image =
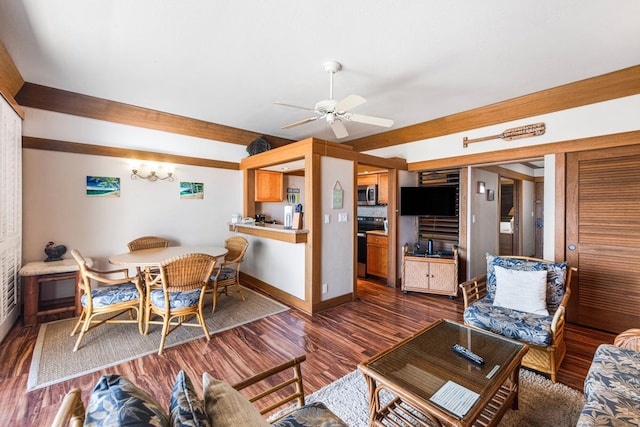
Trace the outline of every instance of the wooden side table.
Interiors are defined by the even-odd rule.
[[[81,294],[79,285],[81,278],[77,262],[73,259],[64,259],[60,261],[46,262],[30,262],[24,265],[19,271],[19,275],[24,278],[24,307],[23,320],[25,326],[34,326],[38,324],[38,317],[41,316],[73,311],[77,317],[81,314],[81,305],[80,300]],[[75,281],[74,304],[69,306],[44,310],[40,310],[40,288],[41,284],[50,283],[72,279]],[[91,258],[86,258],[88,266],[92,266],[93,262]]]

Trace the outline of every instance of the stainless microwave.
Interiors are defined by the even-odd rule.
[[[357,187],[357,197],[358,205],[376,205],[378,201],[378,190],[377,185],[361,185]]]

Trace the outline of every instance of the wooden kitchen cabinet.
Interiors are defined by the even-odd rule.
[[[255,170],[255,202],[283,202],[283,173],[279,172],[262,170]]]
[[[369,174],[365,174],[359,175],[357,177],[357,185],[377,185],[378,183],[378,174],[376,173],[367,173]]]
[[[383,278],[387,278],[387,268],[388,264],[387,249],[387,236],[385,235],[368,232],[367,235],[367,274],[377,276]]]
[[[404,293],[411,291],[443,295],[454,297],[458,295],[458,263],[457,248],[454,248],[453,257],[436,257],[414,256],[407,252],[407,246],[403,250],[402,282],[401,288]]]
[[[388,185],[389,173],[379,173],[378,176],[378,204],[388,204]]]

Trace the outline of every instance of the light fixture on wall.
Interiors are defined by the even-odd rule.
[[[149,167],[149,173],[144,174],[142,170],[142,166],[133,166],[132,169],[131,179],[135,180],[139,178],[153,182],[160,180],[166,180],[170,182],[174,181],[173,173],[169,168],[164,177],[160,175],[160,169],[163,169],[162,166],[154,167],[155,166]]]

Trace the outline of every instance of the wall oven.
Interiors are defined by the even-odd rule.
[[[358,205],[376,205],[378,201],[377,195],[378,191],[377,185],[361,185],[357,187],[357,199]]]

